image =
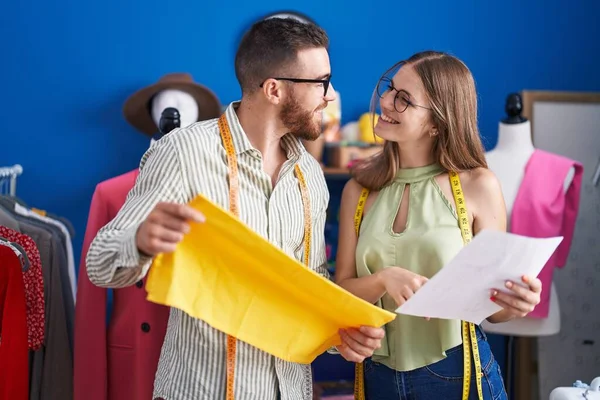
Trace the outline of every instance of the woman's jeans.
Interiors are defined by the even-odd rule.
[[[364,360],[365,384],[366,400],[461,400],[463,385],[463,346],[459,345],[447,351],[447,357],[437,363],[407,372],[398,372],[370,359]],[[492,353],[485,334],[478,325],[476,328],[480,358],[483,375],[481,381],[484,400],[506,400],[507,396],[499,366]],[[472,374],[470,382],[470,392],[469,399],[477,400],[478,396],[473,360],[471,360]]]

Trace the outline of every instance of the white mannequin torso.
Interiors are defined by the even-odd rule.
[[[489,167],[495,174],[500,181],[505,200],[507,211],[507,229],[510,233],[510,218],[519,189],[524,176],[526,166],[535,150],[531,138],[530,121],[516,124],[507,124],[500,122],[499,127],[498,144],[494,149],[486,153],[486,158]],[[549,313],[546,319],[523,318],[503,323],[494,324],[484,321],[481,325],[486,332],[515,336],[537,336],[552,335],[558,333],[560,329],[560,309],[554,282],[550,288],[543,288],[543,290],[551,290]],[[572,167],[565,180],[564,187],[566,192],[574,176],[575,171]]]

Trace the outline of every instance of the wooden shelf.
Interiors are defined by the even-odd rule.
[[[327,176],[334,176],[332,175],[339,176],[348,176],[349,178],[349,169],[345,168],[331,167],[323,167],[324,174]]]

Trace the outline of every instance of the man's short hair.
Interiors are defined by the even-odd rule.
[[[254,24],[241,40],[235,59],[235,72],[243,93],[251,93],[259,88],[261,84],[265,80],[282,74],[293,73],[293,67],[299,51],[311,48],[328,48],[329,40],[325,31],[313,23],[304,23],[292,18],[270,18]]]

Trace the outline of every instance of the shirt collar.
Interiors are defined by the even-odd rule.
[[[237,156],[253,149],[254,149],[242,127],[237,116],[236,109],[239,105],[239,100],[234,102],[230,103],[225,112],[231,133],[232,139]],[[301,141],[292,134],[289,133],[282,137],[282,145],[286,153],[288,159],[298,158],[306,151]]]

